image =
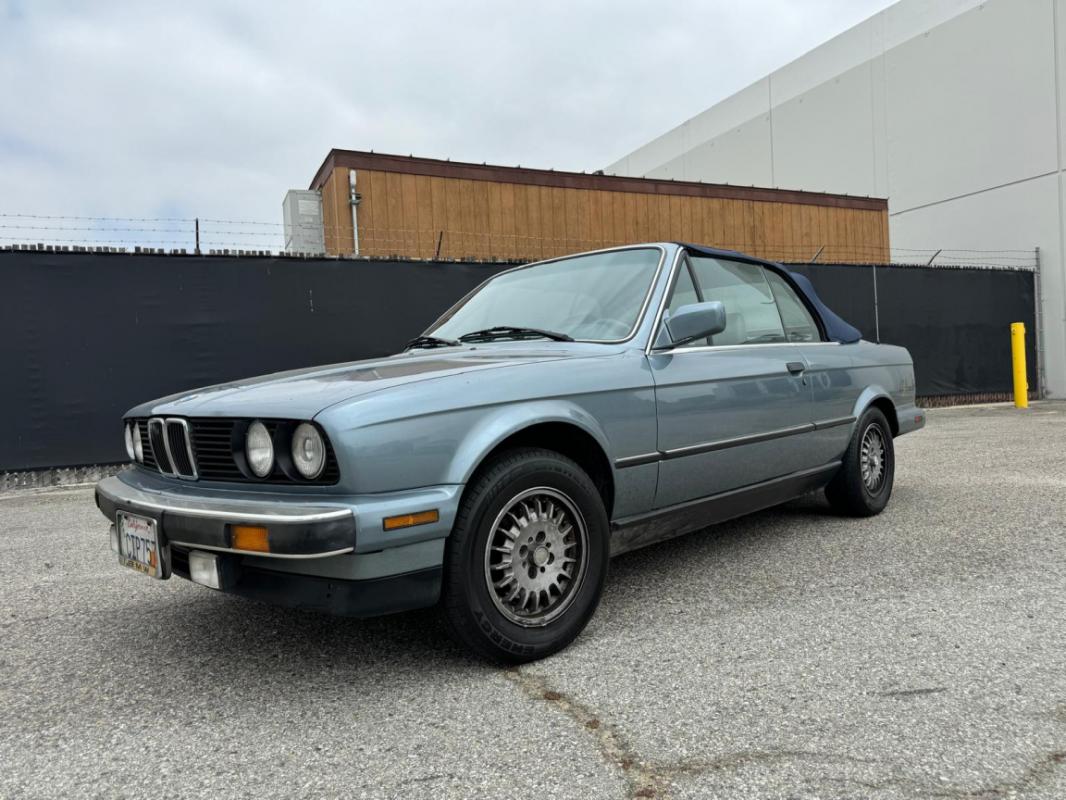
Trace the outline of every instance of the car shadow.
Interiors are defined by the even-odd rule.
[[[451,639],[436,608],[365,619],[347,618],[277,607],[205,589],[181,580],[174,580],[131,598],[129,610],[109,609],[109,615],[135,614],[152,622],[133,631],[104,625],[97,645],[135,657],[140,648],[165,659],[169,670],[187,670],[190,682],[206,674],[240,672],[270,682],[310,674],[327,674],[346,683],[359,683],[372,674],[403,674],[433,670],[499,669],[474,657]],[[705,578],[734,551],[773,546],[774,541],[790,535],[789,523],[832,514],[823,498],[810,497],[721,524],[614,558],[600,609],[624,612],[634,590],[663,573],[675,574],[695,570]],[[641,592],[641,604],[656,602]]]

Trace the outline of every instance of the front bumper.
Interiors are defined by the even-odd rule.
[[[116,476],[99,481],[96,488],[97,504],[103,514],[114,522],[118,510],[156,519],[170,544],[187,548],[264,555],[232,548],[232,525],[265,525],[270,531],[271,558],[322,558],[354,552],[356,544],[356,527],[353,513],[350,508],[274,501],[184,495],[135,486]]]
[[[168,570],[189,579],[189,552],[211,553],[220,560],[221,590],[275,604],[352,616],[367,616],[431,605],[438,599],[445,540],[453,523],[462,486],[441,486],[376,495],[337,495],[224,489],[163,478],[136,467],[100,482],[96,488],[96,501],[102,513],[114,523],[120,511],[155,519]],[[270,553],[233,549],[233,525],[261,525],[269,530]],[[438,509],[438,522],[386,532],[382,520],[390,516]]]

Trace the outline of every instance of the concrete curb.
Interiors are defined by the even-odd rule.
[[[111,464],[76,467],[0,473],[0,494],[24,490],[30,490],[78,485],[90,484],[116,473],[125,468],[127,464]]]

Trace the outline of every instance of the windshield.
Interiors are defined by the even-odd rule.
[[[630,335],[637,322],[661,255],[658,249],[640,248],[593,254],[533,265],[504,273],[490,280],[446,317],[444,321],[429,332],[437,338],[456,339],[465,334],[499,326],[548,330],[581,340],[604,341],[625,339]]]

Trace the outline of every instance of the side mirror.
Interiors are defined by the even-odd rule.
[[[697,339],[715,335],[726,329],[726,312],[723,303],[719,301],[709,301],[683,306],[668,316],[655,341],[655,349],[659,349],[682,345]]]

